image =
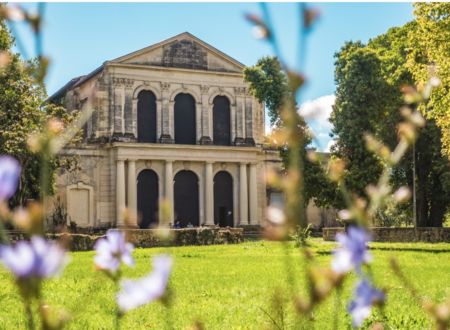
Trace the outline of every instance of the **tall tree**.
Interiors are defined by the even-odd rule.
[[[14,42],[4,22],[0,20],[0,53],[3,57],[8,59],[3,65],[0,70],[0,154],[7,154],[12,155],[20,162],[22,169],[18,191],[10,202],[12,206],[23,204],[29,199],[38,199],[41,194],[41,157],[29,149],[27,141],[31,135],[42,133],[46,128],[46,124],[49,118],[56,117],[67,123],[73,119],[62,107],[44,104],[45,92],[41,86],[32,78],[30,69],[34,64],[30,62],[24,62],[19,56],[11,51]],[[49,166],[49,176],[50,182],[47,193],[52,192],[53,174],[60,164],[59,159],[51,158]]]
[[[366,151],[363,136],[364,132],[370,132],[393,148],[396,142],[396,123],[400,120],[399,109],[403,102],[401,87],[406,84],[414,85],[416,83],[406,61],[412,48],[411,35],[415,33],[417,26],[414,21],[400,28],[394,28],[372,40],[366,45],[359,43],[347,43],[336,56],[336,69],[337,101],[332,116],[334,127],[333,133],[339,138],[333,151],[335,155],[342,157],[348,162],[348,171],[346,181],[351,190],[364,195],[367,184],[375,182],[381,170],[381,164],[377,158]],[[450,202],[450,186],[446,183],[450,172],[447,159],[440,154],[441,146],[440,142],[441,132],[430,117],[416,144],[416,151],[415,155],[417,175],[417,213],[419,226],[440,226],[446,209]],[[406,185],[412,186],[413,179],[412,170],[412,152],[410,151],[405,158],[393,171],[391,179],[394,186]]]
[[[417,28],[410,34],[411,50],[408,55],[408,60],[407,65],[417,83],[424,85],[430,77],[430,66],[433,66],[441,83],[432,93],[430,100],[427,104],[422,106],[422,111],[427,118],[431,118],[435,120],[442,133],[441,139],[443,147],[443,152],[450,160],[450,55],[450,3],[414,3],[415,8],[414,12]]]
[[[336,102],[330,120],[333,125],[332,134],[337,137],[337,141],[332,150],[333,155],[343,159],[347,165],[347,173],[345,179],[345,183],[349,190],[361,196],[365,196],[365,189],[368,184],[375,183],[381,172],[382,166],[378,158],[366,149],[364,138],[365,132],[373,132],[373,128],[385,121],[386,114],[384,110],[387,104],[386,97],[388,86],[381,74],[381,62],[373,51],[358,42],[350,42],[345,44],[336,56],[336,69],[335,73],[336,89]],[[345,206],[341,204],[336,206],[340,208]]]

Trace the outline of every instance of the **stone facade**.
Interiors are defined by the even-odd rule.
[[[267,150],[263,147],[264,127],[264,108],[249,92],[242,73],[244,66],[240,63],[188,33],[183,33],[167,40],[105,63],[91,74],[73,79],[51,97],[49,101],[62,103],[69,110],[92,111],[91,115],[85,126],[85,139],[82,145],[65,149],[67,155],[76,155],[80,165],[78,171],[66,172],[62,169],[57,181],[58,193],[66,204],[70,219],[82,227],[98,227],[110,225],[123,225],[123,212],[125,208],[140,215],[138,182],[141,171],[149,170],[156,175],[158,202],[166,199],[171,207],[169,217],[163,217],[159,208],[155,217],[172,225],[177,219],[177,202],[174,198],[174,177],[181,171],[194,173],[197,179],[198,191],[198,225],[212,225],[221,223],[219,217],[231,217],[233,226],[258,225],[264,217],[268,199],[264,177],[267,166],[281,166],[278,152]],[[188,94],[195,101],[195,144],[175,144],[176,97],[181,94]],[[141,91],[149,91],[154,96],[156,123],[156,141],[152,143],[138,143],[139,126],[138,116]],[[218,96],[226,97],[229,107],[229,145],[215,145],[213,110]],[[214,182],[218,172],[226,172],[232,183],[232,210],[217,210],[215,203]],[[142,218],[137,217],[134,223],[136,227],[140,226]]]

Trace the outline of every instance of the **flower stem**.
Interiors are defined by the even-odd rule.
[[[341,306],[341,288],[339,285],[336,289],[335,295],[334,308],[333,325],[333,329],[336,330],[340,329],[339,328],[339,314]]]
[[[25,314],[27,319],[27,328],[30,330],[34,330],[35,328],[32,312],[31,303],[28,299],[24,299]]]

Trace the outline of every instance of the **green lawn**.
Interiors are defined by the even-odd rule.
[[[286,287],[285,263],[286,257],[282,244],[270,242],[247,242],[240,245],[138,249],[134,253],[137,265],[134,269],[126,269],[126,277],[137,277],[149,272],[151,256],[165,252],[173,255],[175,259],[174,269],[170,284],[174,294],[172,307],[168,311],[158,302],[135,310],[126,315],[122,323],[122,329],[166,329],[172,323],[174,329],[186,329],[199,319],[207,329],[262,329],[270,326],[270,320],[264,311],[271,313],[271,298],[275,290]],[[443,301],[450,292],[450,244],[406,244],[372,243],[371,248],[374,256],[373,271],[376,282],[384,284],[388,290],[388,301],[385,310],[390,326],[386,329],[416,329],[431,328],[431,322],[393,274],[388,265],[390,257],[397,257],[404,270],[420,289],[420,293],[433,299]],[[112,283],[101,273],[94,271],[92,260],[95,252],[78,252],[72,254],[72,261],[65,270],[61,278],[51,281],[44,289],[45,298],[49,305],[64,306],[74,317],[69,329],[113,329],[114,296]],[[23,329],[25,325],[21,302],[8,273],[1,267],[0,274],[0,329]],[[314,329],[329,329],[332,325],[335,298],[331,296],[315,314]],[[345,284],[343,295],[344,302],[340,307],[340,329],[350,328],[350,320],[345,311],[354,278],[350,278]],[[325,264],[329,262],[333,243],[325,243],[315,238],[313,244],[318,262]],[[297,288],[303,291],[302,264],[298,251],[291,245],[291,262],[294,267]],[[292,328],[294,320],[291,311],[286,310],[285,328]]]

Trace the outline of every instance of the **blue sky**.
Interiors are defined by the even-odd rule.
[[[48,93],[51,94],[73,77],[89,73],[104,62],[160,41],[182,32],[188,31],[238,60],[246,65],[253,65],[262,56],[272,54],[271,49],[264,41],[256,40],[252,34],[252,27],[244,18],[245,13],[260,13],[259,3],[49,3],[46,7],[44,34],[44,52],[49,55],[52,61],[46,84]],[[334,94],[334,54],[347,40],[360,40],[364,42],[384,32],[390,27],[401,25],[412,19],[412,5],[408,3],[312,3],[308,5],[320,10],[321,16],[308,38],[305,67],[308,83],[302,93],[302,102]],[[268,3],[284,58],[294,67],[297,62],[297,45],[298,3]],[[330,128],[323,119],[310,122],[311,126],[321,142],[321,150],[328,144],[329,139],[326,135]],[[22,38],[28,49],[28,53],[33,54],[31,37],[26,29],[18,27]],[[34,8],[37,4],[27,4],[27,8]]]

